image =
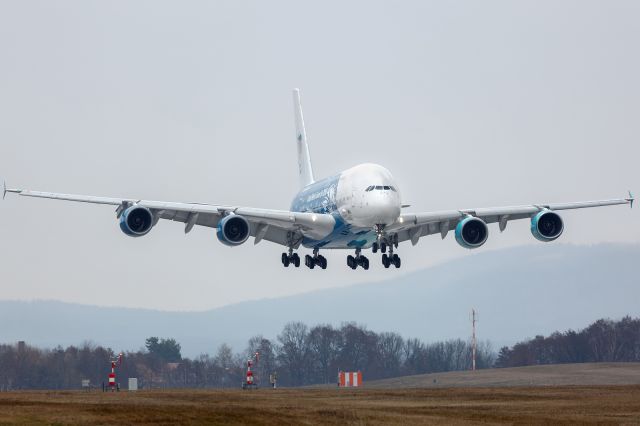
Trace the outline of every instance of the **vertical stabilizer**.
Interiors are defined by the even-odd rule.
[[[298,159],[300,185],[304,187],[314,182],[313,172],[311,162],[304,123],[300,99],[300,94],[299,89],[294,89],[293,92],[294,108],[296,132]]]

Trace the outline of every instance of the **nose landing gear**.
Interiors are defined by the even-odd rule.
[[[377,237],[377,241],[373,243],[372,248],[373,253],[376,253],[379,249],[382,253],[382,263],[385,268],[389,268],[390,265],[394,265],[396,268],[400,268],[401,264],[400,257],[396,254],[393,253],[394,249],[398,247],[398,234],[388,235],[387,236],[384,230],[384,225],[376,225],[375,230]],[[386,253],[388,248],[389,254],[387,255]]]

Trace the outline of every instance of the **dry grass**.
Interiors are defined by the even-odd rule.
[[[427,374],[395,378],[366,383],[368,388],[395,388],[471,387],[540,386],[591,386],[614,385],[640,385],[640,363],[583,363],[577,364],[545,365],[511,368],[478,370],[474,372],[467,371]]]
[[[235,390],[188,390],[124,392],[114,393],[71,391],[49,392],[16,392],[0,393],[0,423],[93,424],[254,424],[270,425],[291,424],[425,424],[436,423],[457,424],[480,423],[541,424],[583,423],[640,424],[640,386],[563,386],[557,387],[450,388],[426,389],[288,389],[247,391]]]

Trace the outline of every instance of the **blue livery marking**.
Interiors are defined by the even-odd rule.
[[[313,183],[309,185],[296,195],[291,205],[291,211],[298,212],[309,212],[321,214],[331,214],[334,218],[336,223],[331,234],[320,240],[305,237],[302,242],[303,246],[309,248],[362,248],[371,244],[376,240],[376,236],[372,229],[358,228],[353,228],[351,224],[345,222],[338,210],[336,201],[336,197],[340,175],[336,175]]]

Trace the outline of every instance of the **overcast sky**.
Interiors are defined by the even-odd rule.
[[[376,162],[389,168],[397,179],[404,201],[417,211],[624,197],[628,188],[640,192],[640,24],[640,1],[508,1],[406,2],[204,1],[1,1],[0,9],[0,176],[12,187],[84,194],[287,209],[298,185],[291,89],[300,86],[315,176],[327,176],[361,162]],[[328,270],[284,269],[279,261],[282,248],[268,242],[229,248],[218,242],[213,229],[198,227],[185,237],[182,224],[162,221],[147,237],[132,239],[119,232],[113,208],[9,196],[0,205],[0,299],[52,299],[93,304],[187,310],[206,309],[248,299],[277,296],[371,280],[386,279],[456,257],[474,255],[449,237],[443,243],[437,235],[399,247],[403,268],[384,270],[374,255],[370,271],[347,269],[345,251],[327,253]],[[624,206],[565,213],[564,243],[640,242],[640,215]],[[495,224],[482,251],[535,243],[524,220],[499,233]]]

